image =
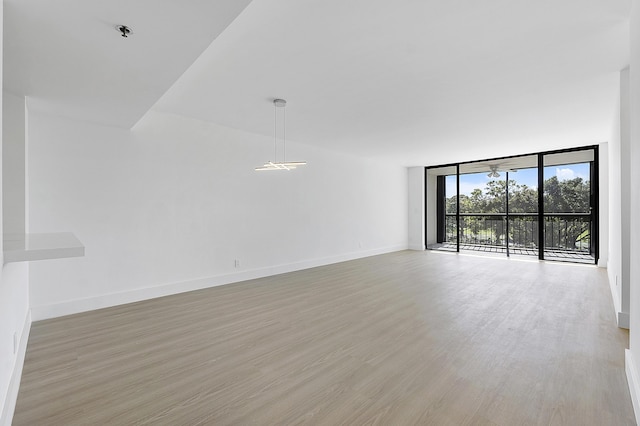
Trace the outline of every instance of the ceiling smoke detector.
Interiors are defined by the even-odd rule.
[[[119,32],[120,32],[122,37],[126,38],[132,33],[131,28],[125,25],[119,25],[116,27]]]

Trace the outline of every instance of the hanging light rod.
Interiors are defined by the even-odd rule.
[[[263,166],[255,168],[256,171],[287,170],[291,170],[295,169],[299,166],[302,166],[308,164],[304,161],[286,162],[286,116],[284,108],[286,105],[286,100],[280,99],[273,99],[274,109],[274,161],[268,161]],[[282,120],[283,122],[283,134],[282,138],[283,152],[283,158],[281,162],[277,162],[277,108],[283,108]]]
[[[254,168],[256,171],[277,170],[290,170],[294,169],[299,166],[306,165],[306,162],[286,162],[274,163],[270,161],[266,163],[261,167]]]

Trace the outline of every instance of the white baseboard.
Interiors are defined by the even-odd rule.
[[[629,327],[629,313],[625,312],[622,312],[622,309],[620,301],[620,296],[617,289],[615,281],[615,275],[612,277],[613,272],[610,271],[612,270],[608,268],[607,276],[610,287],[611,295],[614,307],[614,311],[616,312],[616,319],[618,327],[628,329]]]
[[[629,349],[625,349],[625,370],[627,378],[628,384],[629,389],[637,424],[640,424],[640,401],[637,399],[640,395],[640,383],[638,379],[638,374],[634,360],[633,355]]]
[[[0,426],[10,426],[12,422],[18,395],[22,373],[23,369],[32,321],[30,312],[28,312],[24,323],[16,357],[15,363],[11,377],[7,394],[2,411],[0,414]]]
[[[37,321],[52,318],[140,301],[160,297],[222,285],[259,278],[352,260],[382,254],[399,251],[408,249],[407,245],[395,246],[356,252],[281,265],[250,270],[234,273],[174,283],[163,284],[151,287],[134,289],[129,291],[101,295],[89,298],[73,300],[54,304],[38,306],[32,306],[31,313],[33,321]]]
[[[407,248],[410,250],[422,251],[426,250],[426,249],[425,245],[416,244],[412,244]]]

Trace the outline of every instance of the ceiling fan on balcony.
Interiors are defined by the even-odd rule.
[[[500,177],[500,175],[497,170],[498,170],[498,166],[496,165],[491,165],[490,167],[490,171],[487,176],[491,178],[496,178]]]
[[[517,170],[515,169],[501,169],[499,165],[489,165],[490,172],[487,175],[487,177],[492,178],[497,178],[501,177],[499,172],[517,172]]]

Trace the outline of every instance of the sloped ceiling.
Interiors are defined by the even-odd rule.
[[[287,137],[294,141],[404,165],[425,165],[487,158],[608,141],[617,97],[618,72],[628,64],[630,0],[490,0],[486,1],[416,0],[263,0],[243,1],[159,1],[7,0],[5,13],[6,67],[5,85],[13,92],[24,93],[58,113],[107,124],[132,126],[159,97],[153,108],[259,134],[273,135],[272,98],[287,99]],[[112,27],[119,22],[133,26],[135,33],[130,39],[121,39]]]

